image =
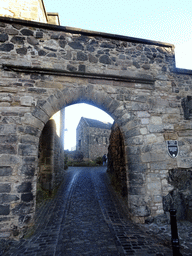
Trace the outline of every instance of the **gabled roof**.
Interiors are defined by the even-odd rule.
[[[82,117],[80,121],[81,123],[81,120],[84,120],[87,124],[89,127],[94,127],[104,129],[111,129],[112,124],[108,122],[104,122],[97,120],[87,118],[83,117]]]

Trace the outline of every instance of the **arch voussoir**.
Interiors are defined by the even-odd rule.
[[[60,111],[62,107],[60,106],[62,106],[60,102],[57,97],[53,94],[51,94],[47,99],[47,100],[51,106],[54,110],[55,113],[59,111],[59,109]]]
[[[32,113],[33,116],[40,120],[45,124],[49,118],[49,117],[46,112],[45,112],[40,108],[38,107],[34,109]]]
[[[22,120],[21,118],[23,124],[28,125],[29,125],[36,128],[40,130],[42,130],[44,126],[44,122],[35,116],[32,115],[32,113],[25,113],[24,117],[22,117]]]
[[[55,111],[51,105],[48,101],[49,100],[43,100],[43,102],[38,102],[38,107],[42,109],[49,117],[49,118],[53,116],[55,112]]]

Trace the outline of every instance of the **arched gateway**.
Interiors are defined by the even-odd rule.
[[[127,37],[80,30],[58,26],[7,18],[0,18],[0,108],[1,116],[0,123],[0,224],[1,232],[8,236],[14,226],[21,228],[25,225],[25,220],[32,218],[35,212],[36,180],[38,169],[38,152],[40,135],[45,125],[53,114],[70,104],[82,102],[89,103],[102,109],[112,116],[120,128],[124,138],[128,184],[128,206],[132,219],[139,222],[144,222],[147,217],[154,216],[164,213],[163,199],[167,199],[170,191],[174,189],[174,183],[168,184],[168,177],[170,170],[181,171],[183,167],[189,174],[192,165],[191,156],[192,130],[191,119],[191,112],[192,80],[191,71],[183,71],[175,68],[174,46],[169,44]],[[168,144],[173,142],[179,150],[178,156],[168,153]],[[174,150],[170,145],[169,149]]]

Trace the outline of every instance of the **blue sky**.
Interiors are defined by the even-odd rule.
[[[102,0],[75,0],[71,1],[57,0],[44,0],[45,7],[47,12],[59,12],[60,22],[62,26],[74,27],[88,30],[104,32],[158,41],[170,43],[175,45],[176,59],[176,66],[182,68],[192,69],[192,4],[191,0],[174,0],[176,1],[170,0],[153,1],[147,0],[120,0],[116,1]],[[65,136],[66,140],[65,142],[66,148],[70,148],[75,145],[75,130],[80,118],[79,113],[83,113],[83,116],[90,118],[91,117],[96,119],[110,121],[105,115],[103,118],[101,112],[96,113],[94,109],[90,107],[88,108],[84,105],[72,106],[66,108],[66,127],[67,131]],[[75,123],[70,122],[75,119]]]
[[[44,0],[45,7],[48,12],[57,12],[59,13],[61,25],[80,28],[84,29],[111,33],[165,42],[174,44],[176,47],[177,66],[180,66],[192,69],[192,64],[191,60],[192,56],[192,49],[186,50],[192,43],[192,4],[190,0],[174,0],[176,1],[170,0],[153,1],[147,0],[120,0],[116,1],[100,0],[75,0],[71,1],[55,0]],[[185,60],[188,56],[189,63],[185,63],[188,61],[182,61],[181,53],[181,48],[186,49]]]

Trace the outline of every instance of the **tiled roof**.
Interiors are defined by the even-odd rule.
[[[103,122],[98,120],[90,119],[82,117],[82,119],[84,119],[88,125],[88,126],[93,127],[104,129],[111,129],[112,124],[108,122]]]

